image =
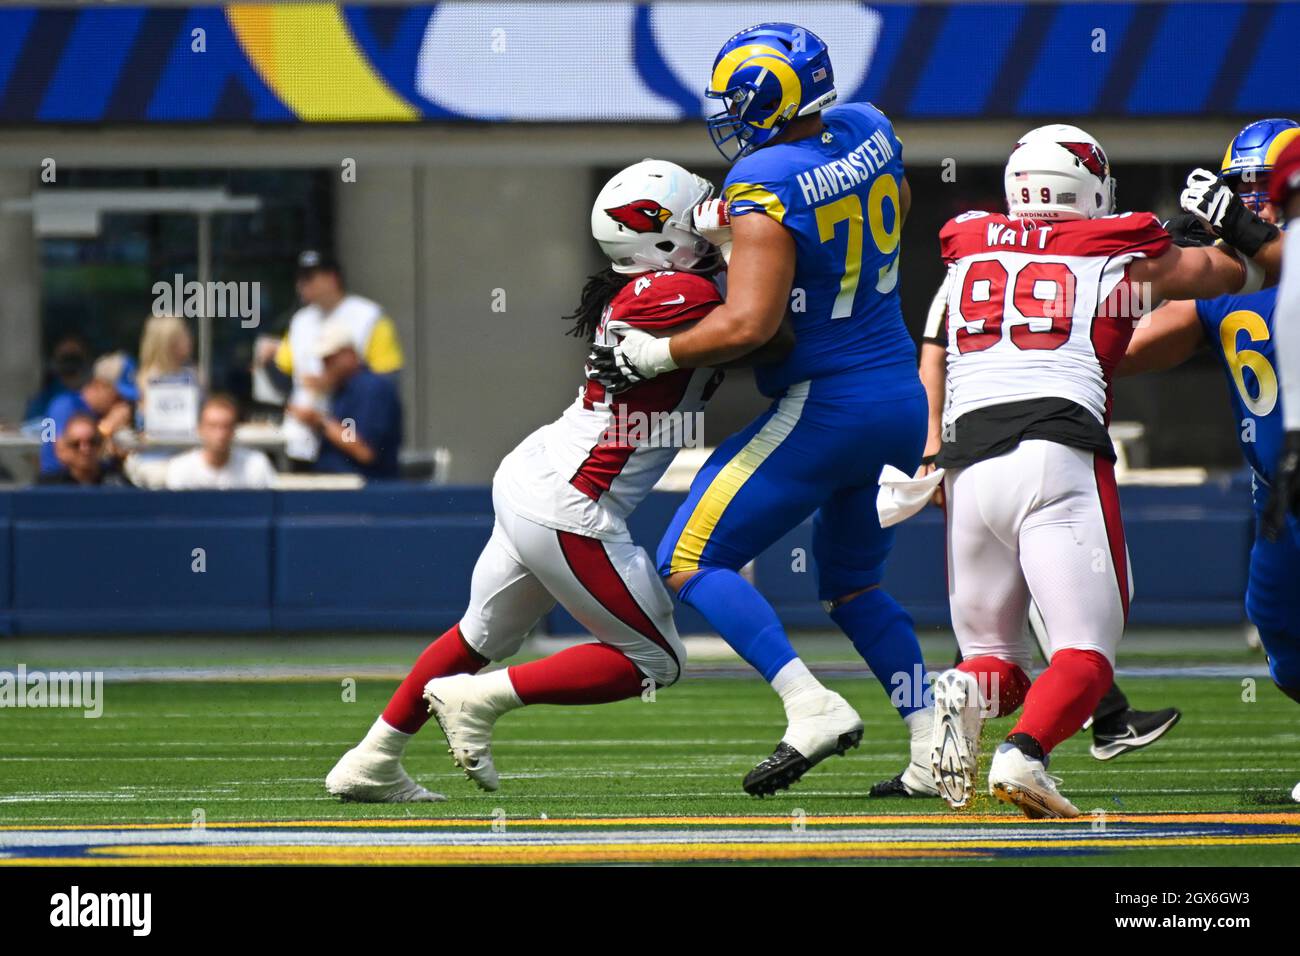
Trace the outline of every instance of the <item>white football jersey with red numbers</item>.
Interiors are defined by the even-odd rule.
[[[494,479],[494,487],[517,513],[545,526],[605,539],[627,538],[625,520],[663,474],[681,447],[702,442],[700,413],[722,379],[722,372],[710,369],[678,369],[611,395],[600,384],[584,381],[576,399],[557,420],[535,431],[504,459]],[[650,332],[664,332],[703,318],[723,301],[717,284],[701,275],[669,271],[642,274],[629,282],[608,304],[596,335],[597,344],[615,345],[619,336],[606,327],[615,321]]]
[[[940,232],[941,253],[949,268],[947,307],[947,406],[945,425],[978,408],[1039,398],[1063,398],[1084,407],[1103,424],[1108,423],[1111,376],[1128,345],[1136,321],[1153,306],[1126,277],[1128,266],[1136,258],[1161,256],[1172,242],[1158,220],[1149,213],[1126,213],[1089,220],[1041,222],[976,211],[951,219]]]

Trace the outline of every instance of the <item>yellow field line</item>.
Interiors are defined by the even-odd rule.
[[[35,857],[0,860],[0,866],[137,865],[421,865],[695,862],[855,859],[968,859],[985,857],[997,849],[1122,849],[1160,847],[1171,848],[1225,846],[1300,845],[1300,834],[1292,836],[1160,838],[1156,837],[1013,841],[911,841],[827,843],[793,842],[762,844],[736,842],[701,844],[684,843],[496,846],[339,846],[317,847],[291,846],[139,846],[94,848],[88,856],[72,858]]]
[[[792,815],[705,816],[549,817],[507,817],[508,826],[546,827],[711,826],[790,826]],[[1006,825],[1054,824],[1094,825],[1097,818],[1088,814],[1071,820],[1032,821],[1015,814],[941,814],[806,815],[800,822],[812,826],[889,825],[960,825],[983,824]],[[461,818],[409,818],[278,820],[207,822],[206,829],[312,828],[333,829],[397,828],[401,829],[485,827],[497,822],[492,817]],[[1300,812],[1266,813],[1178,813],[1119,814],[1106,812],[1106,823],[1197,824],[1235,824],[1300,826]],[[192,829],[191,823],[128,823],[120,824],[54,824],[44,825],[0,824],[0,831],[104,831],[108,830],[171,831]]]

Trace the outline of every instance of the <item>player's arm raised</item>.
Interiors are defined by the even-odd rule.
[[[1204,334],[1197,314],[1196,303],[1191,300],[1179,300],[1164,303],[1140,321],[1134,331],[1124,356],[1116,369],[1116,375],[1120,377],[1176,367],[1191,358],[1204,343]]]
[[[1246,291],[1254,291],[1263,286],[1275,284],[1281,272],[1282,250],[1281,233],[1277,226],[1266,221],[1248,207],[1222,177],[1208,170],[1196,169],[1190,173],[1180,199],[1181,209],[1199,218],[1207,229],[1242,256],[1241,262],[1246,272]]]
[[[1148,285],[1152,300],[1211,298],[1244,291],[1254,291],[1259,288],[1258,279],[1251,283],[1252,274],[1237,255],[1215,247],[1172,247],[1155,259],[1136,259],[1129,268],[1129,280],[1133,283]],[[1264,265],[1266,253],[1272,253],[1279,244],[1276,238],[1260,251],[1260,257],[1255,260],[1257,265]]]
[[[789,232],[775,220],[760,213],[750,213],[732,221],[733,248],[729,265],[726,301],[691,329],[671,338],[668,345],[669,355],[674,367],[708,367],[728,363],[764,346],[776,335],[787,312],[795,266],[795,244]]]

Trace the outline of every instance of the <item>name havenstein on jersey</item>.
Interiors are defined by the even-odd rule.
[[[848,190],[871,179],[887,163],[894,157],[894,150],[883,130],[876,130],[861,145],[844,156],[796,175],[796,180],[807,203],[813,205],[827,198]]]

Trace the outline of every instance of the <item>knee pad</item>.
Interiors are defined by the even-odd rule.
[[[458,624],[463,641],[471,651],[490,662],[504,661],[516,655],[520,650],[527,636],[527,632],[521,634],[504,632],[494,633],[489,624],[481,619],[466,615]]]
[[[884,562],[868,567],[853,567],[834,560],[815,548],[814,556],[818,577],[818,595],[823,604],[834,601],[844,595],[870,588],[878,588],[883,578],[884,572]]]
[[[855,590],[861,590],[858,594],[843,602],[833,599],[822,599],[822,607],[838,624],[837,616],[846,613],[857,615],[868,613],[879,622],[882,630],[895,623],[905,623],[910,627],[914,623],[910,614],[886,591],[878,586],[866,585],[867,590],[849,589],[839,594],[851,593]]]
[[[1300,703],[1300,637],[1260,628],[1260,638],[1268,657],[1270,676],[1279,689],[1294,700]]]
[[[676,662],[669,653],[656,646],[652,649],[648,648],[629,657],[644,676],[654,681],[656,687],[663,688],[675,684],[680,678],[685,666],[685,653],[679,650]]]

